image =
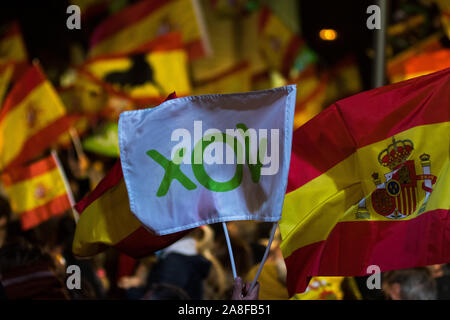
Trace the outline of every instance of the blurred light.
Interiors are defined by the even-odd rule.
[[[321,29],[319,33],[319,35],[322,40],[329,41],[333,41],[337,38],[337,34],[336,30],[332,29]]]

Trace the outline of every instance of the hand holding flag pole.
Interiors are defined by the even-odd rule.
[[[271,232],[270,238],[263,257],[257,272],[253,280],[250,285],[248,292],[252,292],[252,291],[256,284],[263,267],[270,251],[270,248],[273,241],[274,237],[278,224],[279,223],[274,223]],[[231,263],[233,275],[233,279],[236,280],[237,276],[234,257],[233,254],[230,240],[226,224],[225,222],[221,222],[224,230],[225,235]]]
[[[261,262],[258,270],[252,282],[248,291],[248,292],[252,292],[253,289],[256,284],[263,267],[270,251],[270,249],[276,230],[278,223],[274,223],[272,228],[270,238],[264,254],[263,258]]]

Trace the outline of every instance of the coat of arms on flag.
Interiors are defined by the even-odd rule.
[[[376,190],[372,193],[370,199],[372,207],[376,213],[391,219],[402,219],[415,213],[419,199],[425,198],[421,208],[416,214],[422,213],[428,200],[429,196],[432,191],[432,186],[436,181],[436,176],[430,174],[431,161],[430,160],[430,155],[424,153],[419,156],[422,172],[421,176],[416,174],[416,169],[415,160],[407,160],[414,148],[413,142],[409,139],[401,140],[396,140],[394,136],[390,145],[379,153],[378,160],[381,166],[389,168],[391,171],[384,174],[384,181],[383,183],[378,172],[372,174],[373,181],[376,186]],[[365,198],[360,203],[356,214],[356,218],[370,218],[366,208]],[[420,187],[418,187],[419,180],[424,180]],[[424,197],[418,195],[420,193],[425,193]]]

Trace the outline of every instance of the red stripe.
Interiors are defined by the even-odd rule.
[[[450,113],[448,107],[450,103],[450,67],[435,73],[364,92],[337,102],[346,123],[357,143],[357,149],[387,138],[416,126],[450,121]]]
[[[271,14],[272,14],[270,10],[267,6],[264,6],[261,10],[258,25],[258,29],[259,33],[261,33],[265,27],[268,21]]]
[[[384,139],[417,126],[450,121],[450,113],[448,109],[450,98],[448,94],[450,85],[450,68],[435,73],[364,92],[339,101],[323,111],[293,133],[293,140],[287,192],[294,190],[320,175],[348,157],[357,149]]]
[[[36,133],[27,139],[23,145],[20,152],[13,161],[10,162],[5,169],[5,171],[10,171],[15,167],[21,165],[26,162],[30,160],[34,157],[38,155],[46,149],[52,144],[57,141],[60,135],[68,130],[71,126],[76,118],[64,115]]]
[[[412,193],[413,208],[413,212],[417,211],[416,210],[416,208],[417,202],[416,204],[417,199],[416,196],[417,188],[413,188]]]
[[[71,205],[66,193],[53,199],[47,203],[20,214],[20,219],[23,230],[27,230],[36,226],[45,221],[49,219],[53,216],[59,215],[70,209]]]
[[[143,19],[150,15],[160,8],[174,1],[172,0],[148,0],[146,1],[142,1],[130,6],[119,12],[113,15],[109,18],[103,21],[94,31],[90,41],[90,46],[93,47],[105,39],[119,32],[123,29],[127,28],[139,22]]]
[[[21,36],[21,32],[19,23],[17,22],[19,21],[13,21],[9,26],[6,31],[3,35],[0,41],[6,40],[8,38],[15,36]]]
[[[311,244],[298,249],[285,259],[287,270],[287,287],[290,295],[302,292],[306,289],[310,276],[360,276],[367,275],[367,267],[371,265],[378,265],[382,271],[395,270],[450,262],[450,225],[449,210],[440,209],[425,213],[411,220],[397,221],[373,221],[341,222],[336,225],[326,240]]]
[[[125,58],[130,55],[136,54],[136,53],[168,51],[182,49],[184,49],[184,47],[180,33],[176,32],[172,32],[161,36],[147,42],[136,48],[129,51],[117,53],[111,53],[99,55],[89,59],[84,62],[79,68],[81,69],[86,68],[87,65],[92,64],[96,62],[108,60],[112,59]]]
[[[25,180],[31,179],[35,177],[43,174],[49,172],[57,167],[56,163],[53,157],[49,156],[34,163],[28,166],[21,166],[13,169],[8,172],[5,172],[2,176],[2,180],[5,187],[7,187]]]
[[[186,230],[179,232],[171,234],[160,236],[151,233],[141,226],[140,227],[114,246],[118,250],[134,258],[140,258],[162,249],[168,246],[177,241],[186,235],[193,230]]]
[[[287,192],[292,191],[300,187],[307,182],[315,178],[349,156],[355,151],[354,142],[344,123],[336,106],[332,105],[302,126],[294,131],[290,164]]]
[[[135,105],[136,109],[142,108],[153,107],[160,104],[165,101],[164,97],[157,96],[139,97],[131,97],[130,95],[115,88],[110,84],[98,78],[91,73],[83,69],[79,69],[79,73],[84,75],[91,81],[105,89],[109,93],[116,96],[121,97],[130,101]],[[107,117],[111,110],[107,108],[100,111],[100,115]]]
[[[319,81],[320,81],[317,87],[306,97],[302,100],[297,103],[296,102],[295,113],[301,112],[303,110],[307,107],[308,103],[317,98],[319,95],[324,93],[328,80],[327,74],[323,74],[320,79]]]
[[[190,61],[204,57],[206,54],[206,50],[203,44],[203,43],[202,39],[197,39],[185,44],[186,50],[188,54],[188,60]]]
[[[38,86],[46,81],[45,77],[38,66],[32,65],[26,72],[23,76],[12,89],[6,98],[2,109],[0,113],[0,123],[5,118],[8,113],[12,110],[29,94]]]
[[[120,160],[118,160],[113,167],[98,184],[95,189],[86,196],[81,200],[74,206],[78,213],[80,214],[93,202],[101,196],[110,189],[117,185],[123,179],[123,174]]]
[[[252,83],[256,83],[260,81],[264,81],[269,79],[270,77],[270,73],[267,71],[263,71],[252,75],[251,80]]]
[[[289,43],[285,54],[283,58],[282,68],[281,69],[281,73],[286,77],[290,76],[289,75],[290,70],[293,66],[296,57],[300,47],[304,44],[304,40],[300,38],[294,34]]]

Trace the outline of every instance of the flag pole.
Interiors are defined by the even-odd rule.
[[[377,3],[380,9],[381,28],[374,33],[376,33],[374,42],[375,48],[375,56],[373,68],[373,73],[374,77],[372,86],[375,88],[382,87],[385,83],[386,69],[386,33],[387,23],[388,5],[387,0],[378,0]]]
[[[57,165],[59,171],[62,177],[63,181],[68,197],[70,204],[72,208],[72,211],[75,222],[78,223],[79,215],[79,214],[74,207],[76,203],[74,199],[74,197],[67,178],[58,156],[55,150],[53,149],[52,148],[51,153],[51,154],[55,161]]]
[[[85,155],[84,154],[80,140],[77,132],[75,128],[71,127],[69,130],[69,133],[73,142],[78,158],[82,158],[80,157]]]
[[[225,222],[222,222],[222,224],[224,231],[228,249],[230,258],[233,275],[233,279],[236,279],[237,277],[235,262],[233,254],[230,240],[226,224]]]
[[[251,292],[256,284],[257,280],[258,279],[269,253],[272,242],[273,241],[277,226],[278,226],[278,222],[274,223],[269,240],[269,242],[267,246],[263,257],[257,272],[255,275],[254,279],[251,284],[249,288],[248,292]]]

